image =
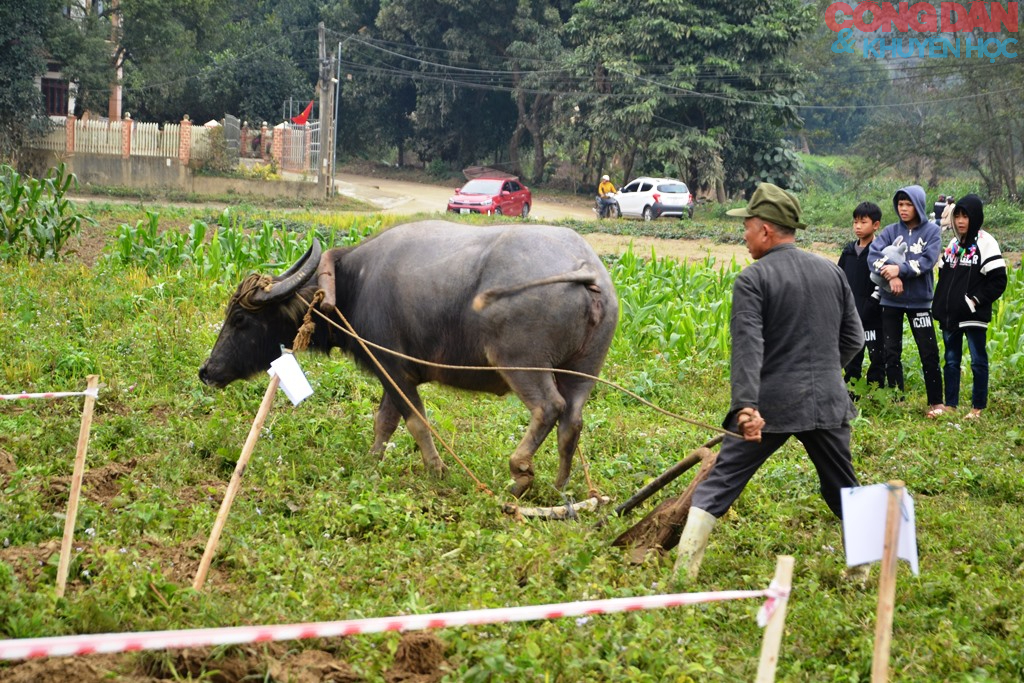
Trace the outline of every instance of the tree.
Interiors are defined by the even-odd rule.
[[[60,18],[60,3],[55,0],[5,0],[0,6],[0,161],[16,162],[21,148],[32,135],[46,131],[46,122],[42,94],[35,82],[36,78],[46,73],[47,46]]]
[[[580,112],[597,137],[596,143],[616,150],[625,174],[683,168],[690,177],[701,174],[699,155],[710,151],[721,156],[725,186],[750,190],[761,171],[754,154],[780,146],[779,129],[798,122],[800,70],[787,56],[798,38],[814,25],[813,8],[799,0],[788,0],[767,4],[753,0],[726,3],[698,0],[663,3],[635,0],[613,3],[585,0],[579,3],[565,31],[575,50],[569,66],[579,79],[589,79],[589,97],[584,97]],[[790,178],[781,178],[783,186],[795,181]]]
[[[74,84],[75,100],[75,111],[68,112],[81,116],[86,109],[106,116],[112,87],[116,83],[117,69],[122,55],[116,47],[119,36],[114,29],[113,17],[120,10],[112,3],[106,5],[79,0],[71,4],[71,11],[57,25],[48,47],[53,58],[61,64],[62,77]]]
[[[291,18],[298,9],[285,2],[248,3],[241,0],[135,0],[125,3],[121,45],[125,63],[126,104],[141,116],[158,120],[177,120],[187,112],[198,122],[232,113],[253,121],[279,119],[281,102],[292,96],[309,97],[317,75],[315,24],[300,29],[283,23],[276,9],[291,6]],[[304,61],[295,58],[304,51]]]
[[[878,106],[889,101],[892,75],[884,62],[865,58],[859,54],[833,52],[832,46],[838,36],[821,21],[813,30],[807,33],[792,52],[792,58],[800,67],[805,77],[801,88],[804,94],[804,103],[798,110],[803,119],[803,126],[792,131],[804,150],[822,153],[845,153],[856,152],[856,140],[883,107]],[[816,0],[818,15],[823,16],[833,0]]]
[[[413,127],[412,146],[423,161],[438,159],[458,167],[475,163],[489,156],[492,165],[505,165],[504,152],[515,125],[516,111],[509,99],[505,79],[504,52],[510,41],[508,22],[516,14],[516,0],[465,0],[453,3],[425,0],[417,3],[389,3],[382,6],[376,21],[376,36],[406,46],[407,57],[389,57],[383,50],[369,56],[379,73],[391,73],[394,84],[400,79],[412,80],[416,91],[416,108],[409,114]],[[494,21],[494,16],[502,17],[503,21]]]
[[[935,101],[924,109],[927,148],[925,152],[935,169],[960,170],[971,169],[980,176],[989,197],[1008,197],[1020,200],[1018,177],[1024,165],[1024,125],[1020,117],[1020,93],[1024,86],[1024,71],[1016,65],[992,64],[982,59],[941,60],[954,63],[930,68],[928,74],[929,94]]]
[[[1018,177],[1024,162],[1024,129],[1020,117],[1019,93],[1024,87],[1024,73],[1015,60],[1009,63],[967,57],[959,59],[903,61],[891,73],[896,84],[878,104],[884,104],[859,139],[858,147],[873,165],[907,169],[915,180],[935,187],[943,172],[972,170],[980,176],[989,197],[1019,197]],[[971,35],[957,34],[963,51],[963,41],[1007,40],[1012,34],[978,33]]]

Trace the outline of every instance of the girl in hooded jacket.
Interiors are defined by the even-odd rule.
[[[942,253],[938,263],[938,281],[933,302],[932,313],[942,331],[945,349],[944,362],[945,405],[955,409],[959,401],[963,338],[967,338],[973,378],[972,409],[965,419],[977,419],[987,406],[989,369],[986,346],[988,325],[991,320],[993,303],[1003,294],[1007,285],[1006,265],[997,242],[992,235],[981,229],[984,221],[983,204],[978,196],[969,194],[957,202],[952,218],[953,238]]]

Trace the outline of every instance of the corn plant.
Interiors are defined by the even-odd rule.
[[[309,246],[315,234],[326,248],[336,245],[355,244],[380,228],[378,222],[352,222],[346,231],[333,226],[325,230],[311,228],[301,231],[284,229],[267,220],[254,224],[227,210],[222,212],[213,228],[204,221],[194,219],[185,232],[159,229],[159,213],[149,212],[133,226],[122,224],[116,229],[114,250],[106,257],[118,264],[140,266],[152,275],[186,269],[203,280],[230,283],[238,280],[251,271],[272,272],[297,260]]]
[[[989,330],[989,351],[992,358],[1005,365],[1008,373],[1020,377],[1024,372],[1024,303],[1024,272],[1019,268],[1007,268],[1008,281],[1006,291],[994,306],[993,315]]]
[[[7,260],[24,255],[37,260],[49,258],[59,260],[61,251],[69,238],[79,233],[82,220],[93,220],[79,213],[66,197],[68,190],[78,183],[75,175],[66,171],[65,164],[53,169],[41,180],[22,175],[9,166],[0,166],[0,258]]]
[[[727,359],[729,351],[729,326],[732,284],[741,267],[735,261],[723,267],[710,257],[699,263],[679,263],[670,259],[640,259],[629,249],[612,267],[610,273],[618,291],[620,306],[620,335],[638,347],[652,350],[675,360],[694,358],[716,361]]]

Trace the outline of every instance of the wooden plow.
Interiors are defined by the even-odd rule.
[[[681,495],[665,500],[636,524],[621,534],[613,541],[611,545],[629,548],[631,563],[640,564],[650,552],[666,553],[677,545],[686,522],[694,491],[699,483],[706,479],[719,455],[711,449],[721,443],[725,435],[718,435],[693,451],[685,458],[664,472],[622,504],[615,509],[619,517],[628,514],[636,507],[687,471],[699,464],[699,468],[693,479]]]

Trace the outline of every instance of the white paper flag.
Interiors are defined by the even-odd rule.
[[[280,387],[295,406],[314,392],[293,354],[284,352],[281,357],[272,362],[268,374],[272,377],[276,375],[280,377]]]
[[[847,566],[853,566],[880,561],[883,555],[889,488],[886,483],[852,488],[843,488],[840,493],[843,512],[843,527]],[[896,556],[908,561],[915,576],[919,574],[915,524],[914,503],[908,491],[904,490],[899,511],[900,522]]]

